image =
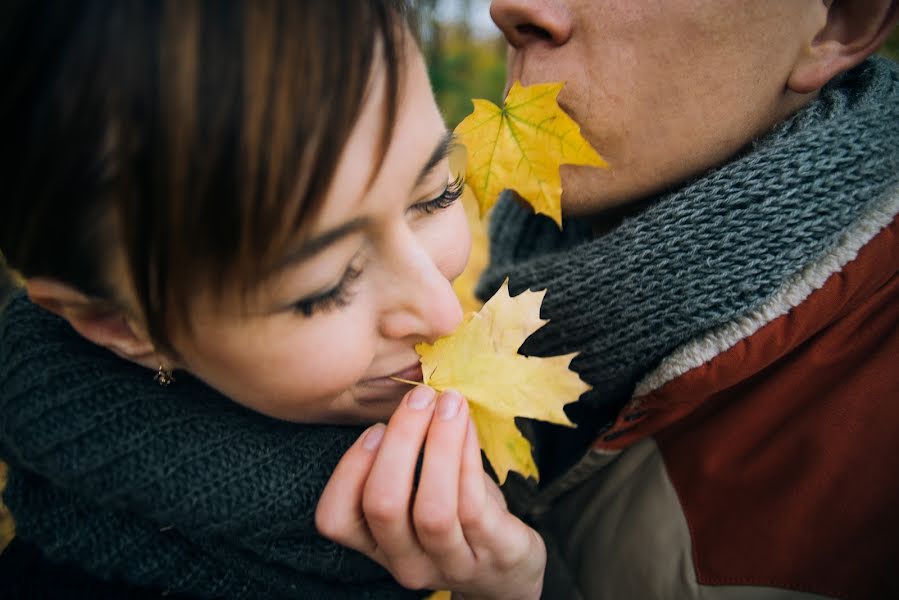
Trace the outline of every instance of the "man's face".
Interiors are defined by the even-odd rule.
[[[795,62],[828,17],[824,1],[817,0],[493,0],[490,13],[509,41],[508,82],[519,80],[525,85],[551,81],[567,81],[559,98],[561,106],[581,125],[583,134],[612,165],[609,171],[579,167],[563,166],[563,205],[567,214],[595,214],[603,209],[631,202],[673,186],[726,161],[752,140],[807,102],[812,96],[792,93],[786,85]]]

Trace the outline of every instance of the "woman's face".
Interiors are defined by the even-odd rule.
[[[244,406],[273,417],[300,422],[331,423],[365,423],[387,418],[409,385],[393,382],[390,376],[421,380],[414,345],[451,332],[461,320],[462,312],[450,283],[465,266],[470,248],[470,236],[463,208],[455,198],[448,162],[449,136],[434,100],[420,52],[408,52],[396,125],[380,170],[374,174],[384,114],[383,86],[375,83],[342,156],[323,207],[276,274],[250,296],[248,308],[238,300],[215,301],[202,294],[191,307],[192,333],[173,336],[180,366]]]

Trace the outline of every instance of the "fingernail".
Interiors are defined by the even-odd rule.
[[[449,420],[453,418],[458,414],[462,399],[461,395],[457,392],[453,390],[446,390],[440,397],[438,402],[437,413],[442,420]]]
[[[420,410],[428,407],[433,401],[436,393],[432,388],[425,386],[417,386],[411,393],[407,401],[408,406],[413,409]]]
[[[373,450],[377,448],[383,438],[385,429],[386,429],[385,425],[381,423],[377,423],[368,429],[363,435],[362,446],[368,450]]]

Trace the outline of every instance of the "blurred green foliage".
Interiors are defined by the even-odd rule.
[[[465,35],[464,28],[455,27],[441,31],[440,45],[431,48],[428,57],[429,71],[435,95],[449,127],[453,128],[473,110],[471,98],[484,98],[501,105],[505,80],[505,42],[500,38],[485,40],[473,39]]]
[[[449,128],[453,128],[472,111],[471,98],[484,98],[498,104],[502,104],[505,81],[505,41],[498,30],[491,34],[476,35],[471,28],[474,11],[486,10],[488,5],[484,1],[462,0],[453,0],[456,19],[449,21],[445,19],[446,0],[419,0],[418,4],[422,18],[423,48],[436,98]]]

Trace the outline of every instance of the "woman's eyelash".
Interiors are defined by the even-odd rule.
[[[362,273],[362,270],[351,265],[346,270],[337,285],[330,290],[316,296],[298,301],[293,304],[293,309],[306,317],[311,317],[316,313],[346,306],[352,297],[352,293],[349,287]]]
[[[447,208],[460,198],[463,192],[465,181],[461,175],[449,183],[441,195],[431,200],[415,204],[412,208],[418,211],[428,214]]]

